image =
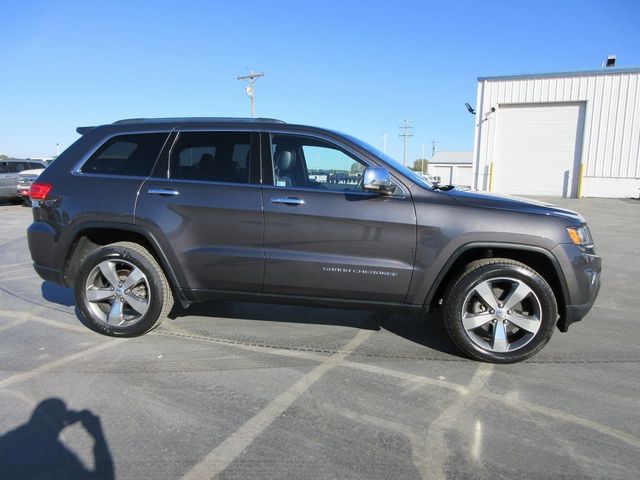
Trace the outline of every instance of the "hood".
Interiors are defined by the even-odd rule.
[[[544,215],[559,217],[569,220],[573,223],[584,223],[584,218],[578,213],[574,211],[558,207],[550,203],[535,200],[527,199],[515,196],[476,192],[467,190],[465,191],[454,189],[446,193],[461,204],[484,208],[488,208]]]

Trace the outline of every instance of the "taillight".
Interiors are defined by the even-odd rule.
[[[53,185],[49,183],[34,182],[30,187],[29,192],[30,199],[40,201],[45,200],[50,191],[53,187]]]

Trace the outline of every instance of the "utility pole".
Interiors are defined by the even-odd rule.
[[[414,135],[408,133],[408,129],[414,128],[408,123],[409,122],[405,119],[404,118],[403,123],[399,128],[404,132],[398,136],[403,138],[404,147],[403,154],[403,165],[407,166],[406,165],[406,158],[407,140],[408,138],[413,136]]]
[[[383,141],[383,151],[386,155],[387,151],[387,135],[386,133],[382,133]]]
[[[246,88],[246,94],[250,97],[251,107],[251,117],[255,118],[254,96],[255,91],[254,90],[254,84],[257,79],[264,76],[264,73],[255,73],[252,69],[249,74],[244,76],[238,76],[237,79],[240,80],[248,80],[248,85]]]
[[[431,142],[432,146],[432,158],[434,154],[435,154],[436,150],[437,141],[434,139],[433,138]]]

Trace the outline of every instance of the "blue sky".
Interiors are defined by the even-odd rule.
[[[410,160],[421,155],[421,145],[436,138],[440,151],[471,150],[473,141],[473,118],[464,108],[465,101],[475,105],[477,76],[596,69],[608,54],[617,54],[619,67],[640,67],[640,1],[431,1],[202,1],[26,1],[0,1],[0,153],[21,157],[39,157],[54,154],[58,142],[64,149],[77,138],[75,127],[111,122],[121,118],[149,116],[249,116],[249,100],[236,76],[253,69],[267,74],[256,82],[256,110],[258,115],[343,130],[382,149],[382,133],[388,134],[388,152],[401,159],[400,122],[406,117],[414,126],[408,148]]]

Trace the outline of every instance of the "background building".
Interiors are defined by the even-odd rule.
[[[473,152],[451,152],[439,151],[434,153],[433,157],[428,163],[428,172],[430,175],[440,177],[440,183],[446,185],[450,184],[465,187],[471,187],[473,178],[472,169]]]
[[[542,74],[479,78],[473,161],[473,188],[511,194],[574,197],[581,196],[602,197],[638,197],[640,193],[640,68],[628,69],[607,68],[595,71]]]

